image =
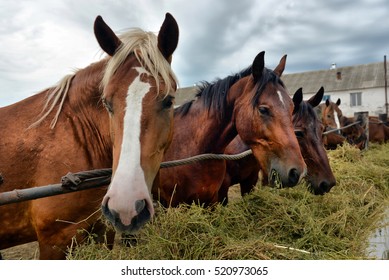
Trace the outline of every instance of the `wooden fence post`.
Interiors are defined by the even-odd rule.
[[[354,115],[355,121],[360,121],[360,124],[364,131],[365,139],[366,139],[364,147],[364,149],[368,149],[369,139],[369,114],[366,110],[365,112],[355,112]]]

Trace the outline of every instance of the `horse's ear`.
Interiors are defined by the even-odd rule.
[[[327,99],[326,102],[325,101],[327,108],[330,104],[330,103],[329,99]]]
[[[259,53],[255,58],[252,65],[252,74],[254,79],[254,83],[258,83],[257,82],[262,76],[263,71],[264,67],[264,59],[265,51],[263,51]]]
[[[158,47],[160,51],[167,61],[168,61],[170,64],[172,55],[176,48],[178,44],[179,32],[178,24],[174,18],[170,13],[166,13],[165,19],[160,29],[158,36]]]
[[[100,15],[96,17],[96,19],[94,23],[94,30],[95,36],[100,46],[108,55],[113,56],[118,48],[121,44],[122,43],[120,40],[112,30],[104,21]]]
[[[339,97],[336,103],[336,104],[338,107],[341,103],[341,99]]]
[[[293,114],[296,113],[303,99],[303,93],[302,88],[299,88],[295,93],[293,96],[293,100],[294,106]]]
[[[313,107],[315,107],[319,105],[323,97],[324,93],[324,89],[322,86],[315,95],[310,98],[307,102]]]
[[[284,55],[281,59],[278,65],[274,70],[273,72],[280,77],[281,77],[282,74],[285,68],[287,55]]]

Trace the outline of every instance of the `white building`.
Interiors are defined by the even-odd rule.
[[[326,70],[304,72],[300,73],[286,74],[282,76],[282,78],[291,95],[299,88],[303,87],[304,101],[317,92],[322,85],[325,90],[325,99],[329,98],[331,101],[336,102],[339,97],[341,100],[340,108],[345,116],[354,116],[354,112],[368,111],[370,116],[378,116],[378,114],[386,113],[385,103],[389,101],[385,101],[385,77],[384,62],[375,63],[344,67],[337,67],[333,64],[330,69]]]

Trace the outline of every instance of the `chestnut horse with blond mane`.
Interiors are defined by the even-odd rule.
[[[171,14],[167,14],[158,35],[135,28],[117,36],[99,15],[96,19],[94,29],[98,43],[109,56],[64,78],[57,87],[50,88],[17,103],[0,109],[0,130],[2,134],[0,141],[0,171],[5,181],[0,185],[0,192],[58,183],[63,175],[71,172],[112,167],[113,173],[109,188],[104,187],[13,204],[0,206],[0,249],[38,240],[41,259],[63,259],[74,236],[79,243],[87,234],[104,228],[99,220],[102,212],[119,231],[135,232],[153,216],[154,210],[150,193],[153,184],[159,180],[158,173],[163,155],[171,140],[172,132],[173,108],[172,104],[177,83],[170,64],[173,53],[178,43],[178,26]],[[42,114],[38,116],[44,104]]]

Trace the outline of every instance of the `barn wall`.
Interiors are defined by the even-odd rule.
[[[330,95],[331,101],[336,102],[339,97],[341,99],[341,103],[340,108],[345,116],[352,117],[355,112],[368,111],[370,116],[378,116],[378,114],[385,113],[385,93],[384,88],[370,88],[368,89],[343,91],[341,92],[325,92],[325,95]],[[362,105],[358,106],[350,107],[350,92],[362,92]],[[306,100],[310,98],[313,94],[304,94],[304,99]]]

